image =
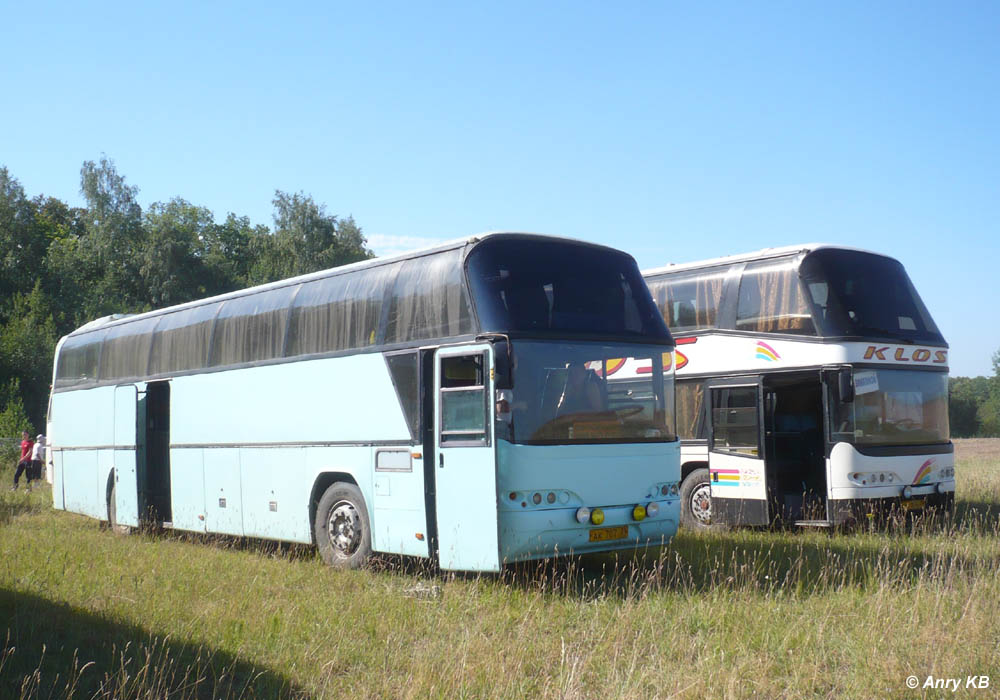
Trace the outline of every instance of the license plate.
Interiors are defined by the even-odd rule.
[[[628,526],[617,526],[613,527],[591,529],[589,532],[589,542],[599,542],[626,538],[628,535]]]
[[[915,510],[921,510],[925,507],[925,503],[924,499],[917,498],[915,499],[901,500],[901,507],[904,512],[907,512]]]

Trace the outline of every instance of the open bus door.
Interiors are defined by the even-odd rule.
[[[713,522],[735,525],[768,525],[771,519],[768,498],[767,472],[764,457],[762,435],[763,428],[762,383],[760,378],[742,378],[709,383],[708,417],[709,423],[709,465]]]
[[[436,518],[439,563],[442,569],[469,571],[500,571],[499,552],[497,467],[493,431],[494,394],[493,351],[489,343],[437,349],[434,364],[435,468]]]
[[[113,501],[114,513],[109,513],[109,518],[114,520],[113,525],[137,527],[139,523],[137,468],[137,411],[138,391],[135,385],[115,386],[114,397],[113,435],[114,459],[114,497]]]

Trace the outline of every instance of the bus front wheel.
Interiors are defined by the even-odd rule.
[[[681,525],[690,529],[703,529],[711,526],[711,490],[709,472],[708,468],[700,468],[691,472],[683,481],[680,489],[681,505]]]
[[[358,569],[366,564],[372,553],[370,522],[366,506],[360,490],[353,484],[338,482],[328,487],[319,501],[314,524],[314,535],[322,559],[331,567],[344,569]]]

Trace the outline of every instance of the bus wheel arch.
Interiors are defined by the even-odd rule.
[[[360,569],[368,562],[372,553],[371,526],[367,506],[360,490],[354,482],[334,481],[324,489],[318,501],[313,519],[313,536],[323,561],[334,568],[349,569]]]
[[[690,529],[705,529],[711,526],[712,522],[711,513],[711,489],[708,465],[703,463],[693,463],[690,469],[685,464],[685,472],[680,488],[681,510],[681,524]]]

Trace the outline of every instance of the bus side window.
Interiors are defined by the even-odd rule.
[[[488,443],[486,374],[485,373],[485,354],[447,357],[441,358],[440,379],[440,443],[452,446],[481,446]]]

